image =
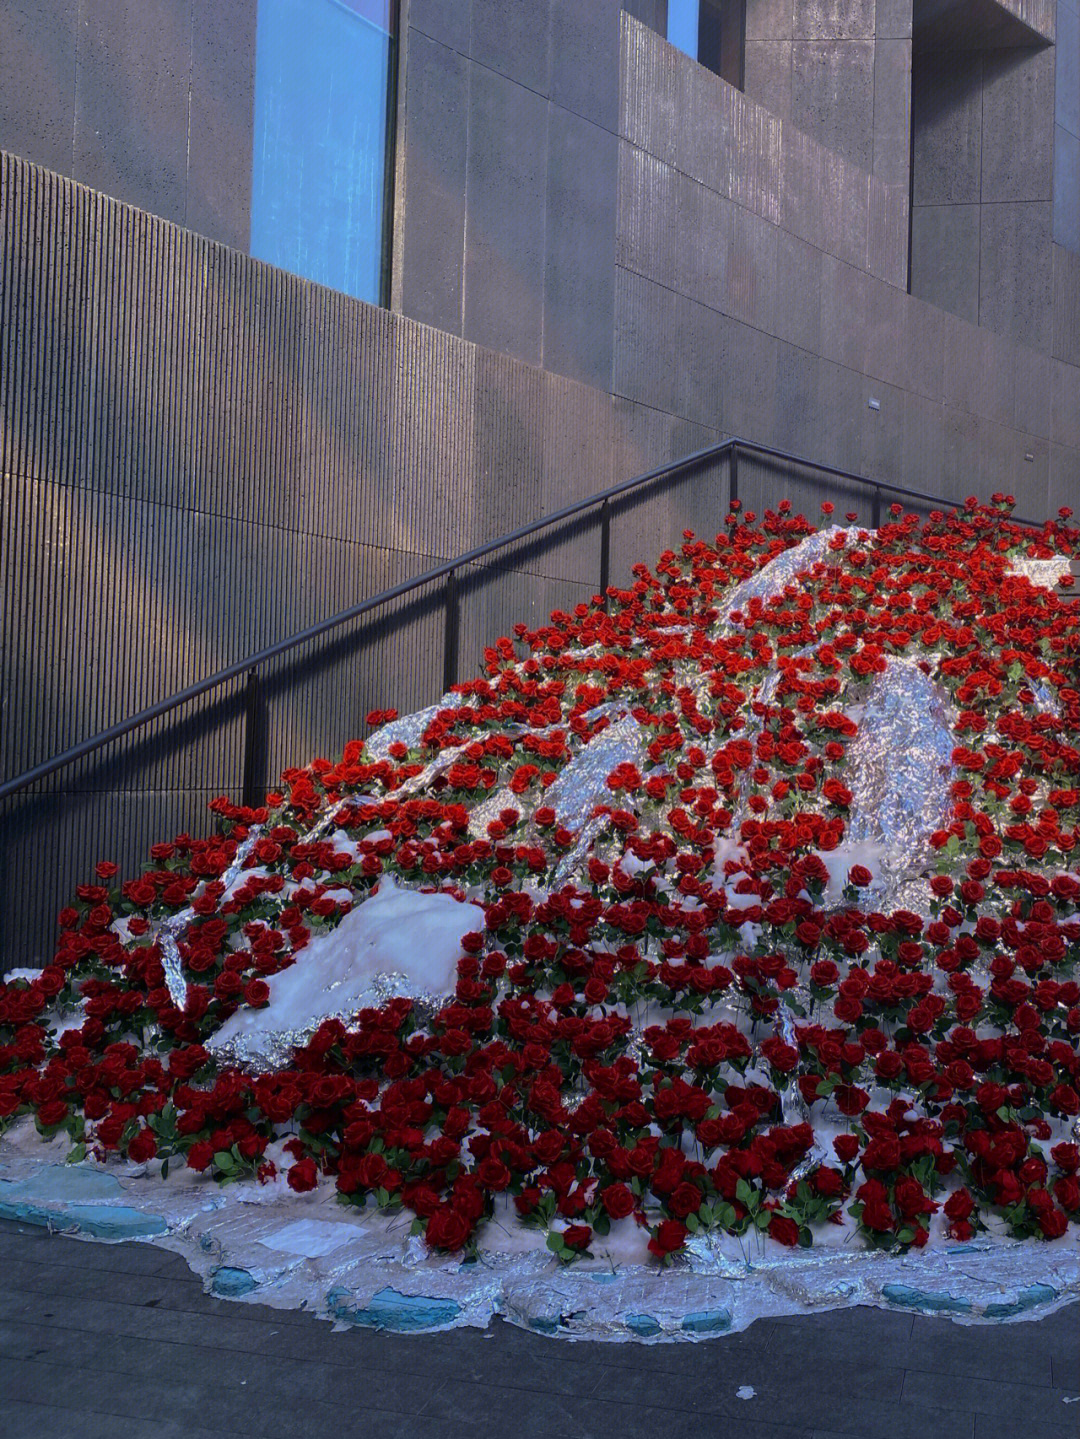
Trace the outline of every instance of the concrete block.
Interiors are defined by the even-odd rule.
[[[907,39],[877,39],[874,51],[873,174],[889,184],[907,185],[910,165],[911,115],[911,42]]]
[[[912,33],[913,0],[877,0],[875,11],[875,32],[877,39],[904,38],[910,37]]]
[[[817,356],[790,344],[779,342],[777,348],[776,389],[777,426],[773,440],[778,446],[808,457],[815,457],[820,453],[822,430],[828,422],[822,410],[821,397],[821,381],[822,363]]]
[[[842,45],[827,41],[808,40],[793,45],[791,121],[820,143],[867,170],[872,168],[874,95],[873,91],[874,45],[873,40],[853,40]]]
[[[911,322],[909,297],[903,291],[878,279],[869,278],[866,282],[866,329],[865,372],[875,380],[903,388],[908,382],[907,362],[910,348],[908,338]]]
[[[1011,424],[1014,418],[1015,368],[1011,346],[1008,341],[986,329],[972,325],[947,321],[945,329],[943,398],[946,404],[1006,425]]]
[[[772,332],[775,327],[776,272],[778,227],[754,214],[734,205],[732,209],[733,221],[730,233],[730,248],[725,271],[726,279],[723,307],[726,313],[759,329]]]
[[[480,65],[471,67],[469,122],[469,156],[466,190],[464,310],[464,338],[535,364],[540,362],[542,352],[548,105],[537,94]]]
[[[407,14],[407,26],[463,54],[470,54],[472,11],[473,0],[409,0]]]
[[[676,158],[676,137],[679,125],[677,101],[677,72],[680,59],[694,65],[646,28],[636,25],[624,25],[620,93],[620,135],[664,162],[674,165]]]
[[[911,293],[949,312],[976,324],[979,317],[980,205],[917,205],[912,212],[911,266]]]
[[[1051,389],[1051,438],[1054,443],[1080,450],[1080,368],[1054,360],[1052,364]]]
[[[824,461],[855,472],[860,462],[862,447],[863,410],[866,403],[863,394],[863,377],[848,367],[823,360],[821,367],[821,401],[823,414],[830,416],[823,432],[821,457]]]
[[[985,487],[985,477],[982,472],[979,436],[980,419],[974,414],[946,405],[943,410],[943,442],[941,494],[947,497],[961,499],[973,493],[981,494]],[[991,482],[989,493],[998,486]]]
[[[826,204],[830,206],[836,202],[832,198],[838,191],[839,203],[836,209],[837,224],[834,242],[828,246],[840,259],[860,269],[867,269],[869,232],[869,210],[871,178],[863,169],[837,158],[840,174],[838,186],[829,185],[826,189]],[[834,238],[830,224],[830,239]],[[829,218],[827,210],[825,218],[828,224]],[[828,166],[828,153],[825,158]]]
[[[1054,322],[1054,336],[1053,351],[1054,357],[1072,365],[1080,365],[1080,256],[1055,244],[1053,252],[1054,294],[1053,300]]]
[[[723,430],[727,433],[767,442],[775,430],[777,410],[777,360],[779,345],[774,337],[734,319],[724,317],[723,366],[721,384],[723,399]]]
[[[551,0],[551,69],[550,94],[553,102],[610,131],[618,129],[620,0],[593,0],[586,6],[576,0]]]
[[[191,55],[191,103],[189,121],[187,177],[187,227],[234,248],[248,250],[250,236],[250,186],[239,182],[239,177],[250,175],[252,160],[256,19],[255,6],[226,11],[212,0],[192,0]]]
[[[747,41],[792,39],[794,0],[746,0],[745,35]]]
[[[623,8],[627,14],[661,35],[666,32],[667,0],[623,0]]]
[[[544,281],[543,366],[607,392],[611,386],[614,327],[615,202],[618,142],[614,133],[553,105],[550,110],[547,200],[547,239]]]
[[[675,329],[673,340],[674,384],[677,403],[675,412],[698,425],[719,428],[722,412],[725,318],[719,312],[680,295],[675,306]]]
[[[794,126],[785,124],[782,128],[781,143],[782,186],[780,223],[784,229],[821,249],[825,247],[826,228],[824,199],[825,153],[822,146]]]
[[[473,543],[493,537],[528,521],[540,512],[544,441],[544,377],[542,371],[503,355],[481,352],[477,354],[476,391],[472,417],[472,461],[475,480],[472,537]]]
[[[191,0],[117,0],[108,6],[83,7],[76,62],[74,151],[73,178],[182,225],[186,221],[188,102],[191,67]]]
[[[674,382],[674,339],[677,311],[677,296],[669,289],[620,269],[616,276],[615,335],[613,372],[615,395],[671,413],[675,412],[677,404]]]
[[[987,54],[984,61],[983,100],[983,143],[981,169],[981,202],[1048,201],[1052,198],[1053,164],[1053,103],[1055,72],[1055,51],[1051,48]]]
[[[0,148],[67,175],[72,172],[79,0],[55,0],[48,5],[4,5],[0,10]]]
[[[902,447],[905,411],[905,392],[899,388],[872,377],[862,377],[861,388],[859,456],[856,471],[872,478],[907,484],[902,468]],[[870,400],[875,401],[879,408],[871,408]]]
[[[470,54],[474,60],[540,95],[549,96],[551,80],[551,0],[472,0]]]
[[[775,223],[780,221],[782,210],[783,161],[782,140],[784,126],[778,118],[762,107],[733,91],[734,104],[731,167],[731,197],[745,208]]]
[[[1047,513],[1053,517],[1062,506],[1069,506],[1075,516],[1080,510],[1080,447],[1071,447],[1064,445],[1050,444],[1050,465]]]
[[[979,323],[1031,347],[1050,353],[1053,337],[1053,289],[1051,227],[1051,204],[1047,202],[983,205],[981,218]]]
[[[982,56],[977,53],[921,54],[913,73],[911,112],[913,132],[912,166],[913,170],[913,206],[977,203],[980,198],[982,155]]]
[[[672,168],[640,149],[622,140],[619,144],[616,238],[617,263],[630,270],[676,288],[674,278],[679,264],[678,203],[681,192],[701,189]]]
[[[876,177],[870,176],[870,186],[867,254],[867,269],[874,275],[902,289],[907,289],[909,238],[909,194],[907,185],[887,185]]]
[[[775,331],[778,338],[816,354],[821,346],[821,322],[823,255],[819,249],[783,230],[778,230],[777,237]]]
[[[1080,138],[1080,11],[1063,3],[1058,5],[1055,51],[1056,65],[1054,122],[1075,136]]]
[[[735,216],[744,213],[729,200],[683,176],[677,174],[673,280],[674,287],[689,297],[718,311],[723,310],[727,302]]]
[[[404,315],[459,335],[462,331],[463,276],[465,234],[467,141],[469,110],[469,62],[459,53],[417,31],[410,36],[405,104],[407,144],[401,251],[400,306]]]
[[[1055,126],[1053,224],[1053,237],[1055,242],[1076,254],[1080,254],[1080,138],[1060,126]]]
[[[940,400],[909,392],[903,395],[901,446],[901,465],[905,485],[934,494],[941,493],[944,437],[943,410]]]
[[[790,118],[792,62],[792,42],[788,40],[747,40],[745,49],[744,88],[746,95],[782,119]]]
[[[864,371],[867,355],[867,335],[870,287],[876,282],[866,273],[844,264],[830,255],[825,255],[822,266],[821,337],[821,352],[824,357],[857,372]]]
[[[1052,362],[1050,357],[1022,346],[1013,346],[1014,376],[1014,424],[1016,428],[1044,440],[1050,437],[1051,415]]]
[[[875,31],[875,0],[794,0],[792,34],[795,39],[824,40],[829,41],[873,38]]]
[[[943,341],[945,328],[950,323],[948,317],[938,306],[924,301],[910,294],[906,300],[908,352],[905,367],[906,379],[905,388],[939,402],[942,395],[944,370]]]

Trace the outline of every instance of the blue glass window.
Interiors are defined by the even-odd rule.
[[[396,0],[259,0],[257,25],[251,251],[255,257],[372,303],[385,302],[388,276],[388,210],[395,58]]]

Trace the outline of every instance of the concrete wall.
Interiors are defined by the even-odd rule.
[[[398,260],[393,303],[402,313],[472,341],[603,389],[610,389],[613,309],[615,173],[616,169],[620,0],[408,0],[399,146],[403,157],[396,216]]]
[[[747,0],[745,92],[839,155],[887,183],[908,186],[912,0]]]
[[[849,221],[838,174],[793,162],[812,143],[754,105],[630,19],[624,25],[615,354],[615,392],[657,411],[788,448],[845,467],[949,497],[1001,489],[1017,494],[1023,512],[1038,517],[1074,500],[1080,484],[1080,370],[906,293],[880,262],[879,236],[860,204]],[[875,194],[873,177],[845,170],[843,181],[861,196]],[[754,502],[776,493],[775,475]]]
[[[47,0],[5,0],[0,7],[0,147],[221,242],[246,250],[249,234],[256,6],[251,0]]]
[[[0,501],[5,523],[0,553],[0,774],[11,776],[246,654],[545,512],[719,438],[717,430],[655,411],[308,283],[17,158],[0,154]],[[40,957],[52,940],[54,915],[99,858],[116,858],[130,874],[154,841],[183,830],[207,832],[206,801],[238,786],[243,748],[241,685],[235,685],[0,806],[0,849],[5,881],[0,918],[0,968]],[[372,707],[419,708],[443,692],[444,591],[399,602],[375,625],[355,628],[270,667],[260,778],[268,784],[284,765],[338,752]],[[484,646],[517,622],[536,623],[593,595],[599,580],[599,525],[592,519],[558,529],[461,576],[460,675],[476,673]],[[718,467],[617,507],[612,520],[612,582],[625,580],[631,562],[678,542],[684,527],[714,534],[726,503],[726,477]]]

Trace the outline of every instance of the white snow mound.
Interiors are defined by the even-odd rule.
[[[381,1004],[391,995],[449,995],[454,991],[464,935],[484,928],[484,908],[440,893],[422,893],[400,887],[391,876],[383,876],[376,891],[345,916],[333,931],[315,936],[298,954],[293,965],[269,979],[270,1003],[258,1010],[242,1005],[205,1044],[211,1052],[242,1046],[248,1058],[273,1054],[283,1035],[313,1032],[324,1018],[348,1018],[364,1007]]]

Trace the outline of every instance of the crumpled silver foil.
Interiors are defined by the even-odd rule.
[[[165,981],[172,1003],[181,1011],[186,1007],[187,987],[182,970],[182,959],[179,949],[179,939],[195,916],[194,907],[188,907],[162,921],[155,931],[155,936],[159,942]],[[239,845],[233,862],[220,878],[228,889],[240,875],[262,832],[262,825],[252,826],[246,839]]]
[[[598,815],[586,821],[574,845],[560,860],[555,870],[552,883],[555,890],[559,889],[578,874],[583,863],[588,857],[594,843],[605,830],[609,822],[609,817],[605,815]]]
[[[758,598],[765,604],[772,597],[780,595],[785,587],[799,574],[828,559],[832,541],[839,535],[844,536],[846,546],[856,542],[860,530],[854,527],[829,526],[816,532],[780,554],[739,584],[724,600],[720,608],[719,622],[727,622],[735,611],[743,611],[752,599]]]
[[[845,840],[882,846],[880,866],[890,888],[934,863],[928,835],[945,824],[949,815],[954,731],[951,703],[943,689],[920,670],[914,658],[889,658],[885,672],[872,677],[855,738],[849,748],[851,804]]]
[[[387,723],[372,732],[364,743],[370,757],[377,761],[388,758],[389,748],[396,743],[403,743],[409,751],[417,749],[424,733],[440,709],[456,708],[461,704],[460,697],[449,691],[435,704]]]
[[[554,809],[559,822],[571,831],[578,831],[589,817],[596,804],[607,794],[606,780],[615,768],[622,763],[639,763],[644,750],[641,728],[632,716],[626,715],[596,736],[577,753],[546,792],[545,803]]]
[[[469,813],[467,828],[469,833],[478,838],[486,838],[488,825],[499,818],[500,813],[507,809],[517,810],[522,817],[526,817],[533,807],[532,801],[504,786],[493,791],[485,798],[477,803]]]
[[[668,1267],[606,1255],[608,1240],[593,1240],[594,1260],[563,1267],[544,1249],[544,1234],[524,1231],[501,1212],[481,1230],[477,1261],[430,1253],[409,1231],[408,1217],[340,1206],[329,1180],[308,1194],[293,1194],[282,1176],[266,1186],[246,1182],[222,1187],[180,1168],[163,1184],[155,1166],[63,1164],[67,1138],[45,1145],[26,1119],[8,1132],[0,1161],[0,1199],[27,1206],[52,1227],[86,1240],[90,1220],[112,1212],[121,1226],[134,1218],[160,1231],[140,1239],[182,1256],[212,1294],[281,1309],[304,1309],[345,1327],[377,1327],[413,1331],[487,1326],[495,1315],[549,1337],[617,1342],[696,1342],[743,1330],[759,1318],[865,1305],[946,1315],[960,1324],[986,1324],[1045,1315],[1080,1298],[1080,1252],[1074,1240],[1020,1243],[983,1236],[961,1245],[934,1235],[927,1248],[901,1256],[855,1248],[826,1225],[821,1246],[790,1251],[751,1234],[742,1240],[712,1233],[694,1237],[685,1258]],[[88,1193],[78,1198],[79,1179]]]
[[[1036,559],[1025,556],[1011,556],[1006,569],[1007,574],[1022,576],[1028,580],[1032,585],[1050,590],[1057,590],[1058,582],[1062,576],[1071,573],[1069,556],[1059,555],[1049,559]]]

